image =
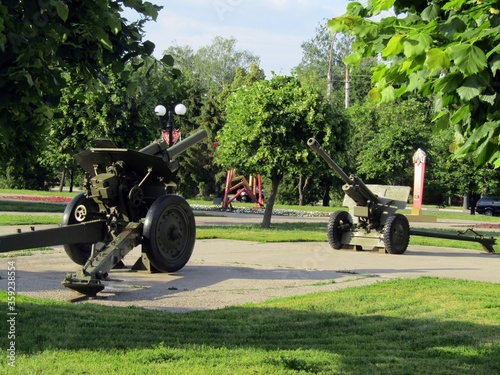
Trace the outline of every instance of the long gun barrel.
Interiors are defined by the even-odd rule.
[[[160,155],[166,151],[170,160],[174,159],[173,158],[207,137],[207,132],[203,129],[199,129],[198,131],[189,136],[183,140],[174,145],[169,148],[167,143],[162,139],[151,144],[147,146],[140,150],[141,153],[152,155]]]
[[[378,198],[363,182],[360,178],[354,175],[348,176],[328,154],[323,149],[319,143],[315,138],[311,138],[307,141],[307,145],[324,159],[327,163],[346,184],[342,188],[346,194],[350,197],[360,206],[366,206],[369,201],[373,203],[378,203]]]
[[[339,177],[347,184],[353,184],[352,180],[323,149],[319,142],[315,138],[311,138],[307,141],[307,145],[323,158],[331,168],[335,170]]]
[[[172,159],[179,154],[185,151],[197,143],[201,141],[207,137],[207,132],[203,129],[201,129],[179,142],[167,149],[168,154],[171,160]]]

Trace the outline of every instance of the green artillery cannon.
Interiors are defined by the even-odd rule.
[[[168,194],[170,188],[175,186],[178,163],[174,157],[206,138],[207,132],[202,129],[169,148],[163,138],[138,151],[118,148],[109,140],[99,140],[95,147],[77,154],[75,158],[85,172],[84,191],[73,198],[64,211],[61,227],[0,237],[0,252],[62,244],[69,258],[82,267],[75,272],[66,275],[63,285],[88,296],[93,296],[104,288],[103,282],[112,268],[120,265],[122,260],[135,246],[142,245],[142,255],[132,268],[160,272],[174,272],[180,270],[190,259],[194,247],[196,230],[194,215],[188,203],[178,195]]]
[[[307,142],[308,146],[323,158],[327,163],[345,183],[342,188],[345,194],[343,205],[349,207],[349,212],[340,210],[331,214],[327,231],[328,240],[333,249],[381,250],[391,254],[401,254],[405,252],[409,243],[410,235],[424,236],[457,240],[479,242],[487,252],[494,252],[493,246],[497,241],[493,238],[486,238],[471,230],[454,235],[450,234],[415,230],[410,228],[408,218],[404,215],[395,212],[399,209],[405,209],[411,187],[401,186],[367,185],[357,176],[353,175],[348,176],[331,158],[314,138],[310,138]],[[463,236],[468,232],[474,233],[476,237]]]

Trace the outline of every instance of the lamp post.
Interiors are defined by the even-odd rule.
[[[166,132],[164,132],[160,122],[160,129],[162,130],[162,134],[169,147],[175,143],[173,135],[175,126],[175,124],[172,111],[168,111],[168,115],[166,127]],[[186,111],[185,105],[181,104],[177,104],[174,109],[175,113],[180,116],[185,115]],[[155,108],[155,114],[160,117],[163,117],[167,112],[166,108],[162,105],[157,105]]]

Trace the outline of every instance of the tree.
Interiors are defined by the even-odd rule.
[[[482,167],[477,167],[470,158],[464,158],[458,162],[450,157],[451,153],[450,147],[453,143],[453,129],[445,129],[437,136],[431,137],[429,147],[426,151],[427,155],[426,186],[423,199],[427,202],[433,202],[437,204],[449,204],[451,197],[458,195],[464,196],[470,194],[478,194],[482,191],[479,187]]]
[[[500,151],[498,144],[500,128],[500,7],[497,0],[422,0],[409,2],[402,0],[371,0],[366,7],[357,2],[349,3],[346,14],[328,22],[333,32],[347,32],[355,36],[354,53],[345,59],[346,64],[358,65],[364,57],[381,56],[385,61],[376,68],[373,75],[375,86],[371,92],[372,99],[386,102],[413,92],[434,98],[435,122],[438,128],[453,127],[457,135],[456,140],[458,147],[455,154],[459,158],[470,154],[478,165],[490,163],[500,167]],[[384,17],[378,22],[371,18],[392,7],[397,16]]]
[[[63,89],[63,94],[55,117],[51,122],[48,134],[44,137],[45,147],[39,160],[41,164],[64,172],[69,171],[72,177],[72,171],[77,168],[73,155],[91,146],[92,141],[97,138],[110,138],[120,147],[135,149],[140,149],[159,136],[158,119],[153,110],[158,103],[175,103],[174,97],[177,89],[171,69],[152,58],[136,58],[126,64],[123,72],[116,74],[104,68],[103,73],[106,77],[106,85],[96,81],[87,84]]]
[[[354,128],[351,148],[352,158],[356,160],[357,172],[373,182],[392,185],[413,185],[413,171],[412,156],[419,147],[427,151],[431,131],[428,125],[429,120],[428,115],[429,105],[414,99],[410,99],[376,106],[369,102],[362,105],[352,107],[350,111],[352,124]]]
[[[338,146],[339,134],[339,127],[330,112],[331,108],[317,91],[301,84],[297,79],[292,77],[274,76],[271,80],[256,82],[248,86],[242,86],[229,96],[226,107],[226,124],[216,137],[219,145],[216,151],[216,160],[227,168],[237,168],[242,173],[261,174],[271,180],[271,187],[262,223],[262,228],[269,228],[271,221],[272,212],[280,184],[286,172],[292,173],[310,175],[319,161],[312,154],[306,144],[307,139],[313,136],[326,145]]]
[[[316,86],[330,98],[333,95],[341,98],[345,102],[346,65],[344,64],[343,59],[352,53],[352,47],[353,37],[343,33],[331,33],[325,22],[319,24],[316,30],[316,34],[313,38],[302,43],[301,45],[303,52],[302,59],[298,66],[294,68],[294,73],[303,81]],[[359,66],[352,68],[349,76],[350,90],[350,103],[356,103],[365,100],[371,87],[370,86],[369,72],[372,67],[376,65],[373,59],[365,59]]]
[[[27,158],[26,148],[39,155],[43,134],[54,115],[65,87],[77,87],[82,84],[91,85],[96,78],[105,81],[103,74],[104,67],[116,74],[122,74],[127,61],[139,55],[150,56],[155,45],[148,41],[142,42],[142,27],[147,20],[155,19],[161,7],[139,0],[84,2],[80,1],[72,2],[60,0],[39,0],[35,1],[3,1],[0,5],[0,86],[2,93],[0,104],[0,161],[5,168],[22,171],[27,164],[35,168],[36,158]],[[121,11],[123,6],[130,7],[144,17],[138,21],[130,23],[123,17]],[[162,61],[172,64],[171,58],[167,56]]]
[[[167,49],[165,53],[172,55],[176,61],[176,67],[184,72],[184,74],[193,74],[197,75],[201,82],[205,93],[211,90],[218,93],[233,82],[238,67],[247,72],[250,70],[251,65],[259,65],[260,61],[259,57],[248,51],[244,50],[239,50],[236,48],[237,40],[233,37],[227,39],[220,36],[216,36],[210,45],[199,48],[195,53],[191,47],[173,46]]]
[[[202,47],[195,52],[190,46],[170,46],[164,53],[173,56],[176,68],[182,71],[182,76],[178,79],[181,92],[179,99],[185,102],[188,108],[187,117],[190,123],[204,127],[208,132],[208,139],[199,146],[180,155],[179,159],[184,167],[183,172],[179,174],[179,192],[187,197],[193,197],[199,194],[205,197],[219,194],[219,181],[224,173],[214,161],[214,148],[213,143],[217,132],[224,125],[225,111],[225,101],[228,95],[237,87],[248,82],[252,79],[262,79],[266,76],[258,66],[259,58],[247,51],[241,51],[236,48],[237,39],[233,38],[226,39],[219,36],[213,39],[212,44]]]

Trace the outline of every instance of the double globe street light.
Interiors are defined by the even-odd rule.
[[[166,128],[166,131],[168,135],[168,140],[167,142],[169,147],[173,145],[174,141],[173,140],[173,135],[175,124],[172,111],[168,111],[168,116]],[[174,110],[176,115],[182,116],[186,114],[186,106],[182,103],[175,106]],[[160,117],[164,117],[167,112],[165,106],[161,105],[157,105],[155,108],[155,114]]]

